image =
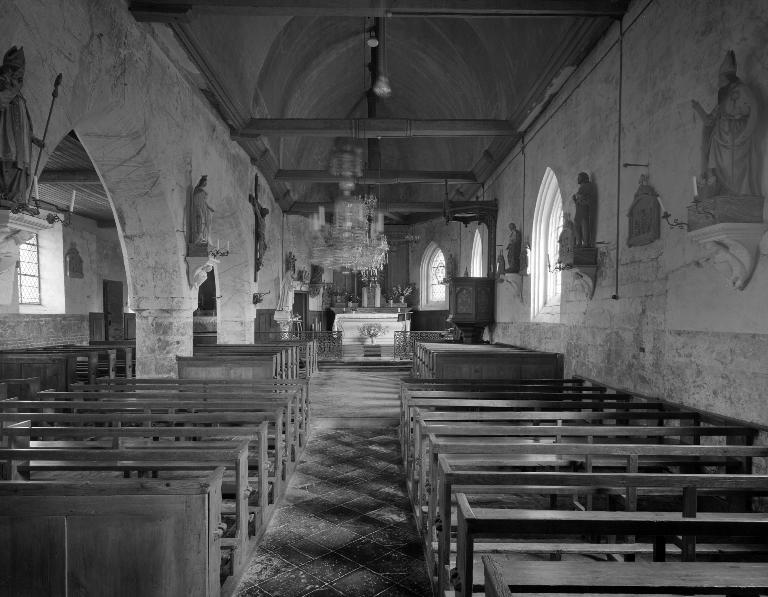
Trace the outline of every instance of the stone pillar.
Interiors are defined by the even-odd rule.
[[[177,378],[176,356],[191,356],[193,352],[193,312],[196,305],[191,301],[181,301],[168,299],[167,305],[160,305],[160,299],[152,301],[135,301],[138,305],[132,308],[136,313],[136,378]]]

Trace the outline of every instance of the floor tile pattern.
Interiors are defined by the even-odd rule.
[[[275,514],[256,554],[244,575],[236,592],[236,596],[299,597],[349,596],[362,597],[431,596],[422,549],[405,491],[403,472],[394,428],[384,429],[343,429],[315,430],[293,477],[281,506]]]

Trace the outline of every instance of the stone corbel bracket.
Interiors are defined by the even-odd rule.
[[[743,290],[749,282],[756,266],[758,255],[758,250],[766,230],[766,223],[721,223],[689,231],[689,237],[706,248],[714,251],[714,263],[716,268],[724,274],[734,288],[738,290]]]
[[[573,275],[573,280],[572,284],[574,289],[583,292],[586,299],[591,300],[593,297],[596,283],[597,265],[574,265],[571,271]]]
[[[210,256],[202,256],[200,257],[186,257],[187,271],[187,275],[190,291],[197,291],[202,283],[207,279],[207,275],[219,261]]]
[[[515,297],[519,297],[520,301],[523,302],[523,276],[518,273],[504,273],[499,275],[498,282],[501,284],[509,284],[512,288]]]

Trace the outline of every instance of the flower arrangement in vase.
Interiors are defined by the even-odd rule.
[[[361,335],[368,337],[370,339],[370,343],[373,344],[375,338],[384,333],[384,329],[381,324],[377,323],[367,323],[360,326],[359,330]]]
[[[405,285],[395,285],[392,289],[393,299],[397,300],[401,303],[405,303],[408,296],[412,293],[415,288],[415,286],[409,283]]]

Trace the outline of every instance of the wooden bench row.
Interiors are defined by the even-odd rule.
[[[197,559],[198,566],[207,571],[206,581],[188,592],[158,592],[159,584],[129,583],[133,592],[98,591],[93,594],[196,594],[215,595],[231,593],[268,520],[305,443],[310,410],[305,383],[300,380],[294,384],[279,382],[273,384],[212,384],[200,392],[203,382],[173,384],[163,383],[160,390],[136,390],[122,384],[119,392],[85,386],[73,393],[39,392],[34,400],[0,400],[1,436],[7,447],[0,452],[7,482],[20,486],[16,479],[31,478],[21,486],[26,495],[34,492],[35,484],[55,493],[59,485],[73,482],[67,475],[87,474],[85,483],[99,494],[108,493],[112,483],[124,483],[120,478],[104,480],[104,475],[139,473],[142,483],[156,484],[149,476],[162,478],[170,489],[179,483],[197,484],[202,476],[209,479],[211,469],[221,470],[216,487],[208,487],[208,509],[202,520],[208,519],[208,550],[215,549],[218,560],[200,561],[200,553],[188,553],[198,543],[176,544],[172,559],[165,558],[166,565],[178,559]],[[232,521],[222,538],[219,526],[223,515]],[[123,514],[122,503],[110,494],[109,505]],[[136,562],[122,563],[114,569],[127,570]],[[14,520],[18,513],[9,510],[9,520]],[[131,485],[131,496],[141,491]],[[142,563],[152,569],[158,568],[150,562]]]
[[[592,508],[592,498],[622,505],[629,513],[638,509],[638,496],[683,500],[686,516],[696,515],[696,496],[719,497],[748,508],[744,498],[765,494],[768,478],[750,474],[753,458],[768,458],[768,448],[745,445],[697,445],[704,436],[725,443],[751,444],[756,430],[732,425],[712,425],[698,412],[671,409],[663,402],[639,402],[605,389],[585,392],[573,391],[578,384],[560,381],[505,384],[504,389],[489,382],[464,381],[408,380],[403,384],[401,433],[409,489],[429,552],[435,553],[440,594],[444,595],[450,585],[451,557],[457,557],[454,579],[460,595],[471,595],[482,588],[473,572],[474,548],[481,541],[481,552],[544,553],[583,553],[632,556],[659,553],[663,541],[647,544],[634,541],[612,545],[557,541],[513,541],[510,529],[523,527],[501,525],[508,509],[483,508],[483,501],[508,503],[509,494],[530,496],[525,500],[548,498],[550,506],[556,505],[558,496],[582,495],[575,504],[582,508]],[[498,587],[488,588],[488,594],[510,594],[514,592],[568,592],[569,586],[555,583],[524,586],[502,581]],[[485,565],[504,580],[529,562],[502,562],[496,554]],[[696,553],[693,535],[680,542],[681,558],[692,559]],[[742,569],[744,583],[748,584],[767,568]],[[536,534],[557,533],[560,523],[542,524]],[[455,511],[456,494],[466,503],[465,517]],[[705,466],[717,468],[718,474],[692,474]],[[575,513],[545,510],[540,518],[546,521],[548,516]],[[733,550],[728,547],[707,545],[702,551]],[[658,469],[675,473],[673,482],[668,474],[653,476]],[[546,572],[555,578],[568,578],[566,573]],[[598,592],[573,586],[575,593]],[[611,534],[596,529],[587,535]],[[750,514],[760,525],[766,519]],[[718,528],[725,529],[729,525],[722,519]],[[490,593],[505,587],[506,593]]]

